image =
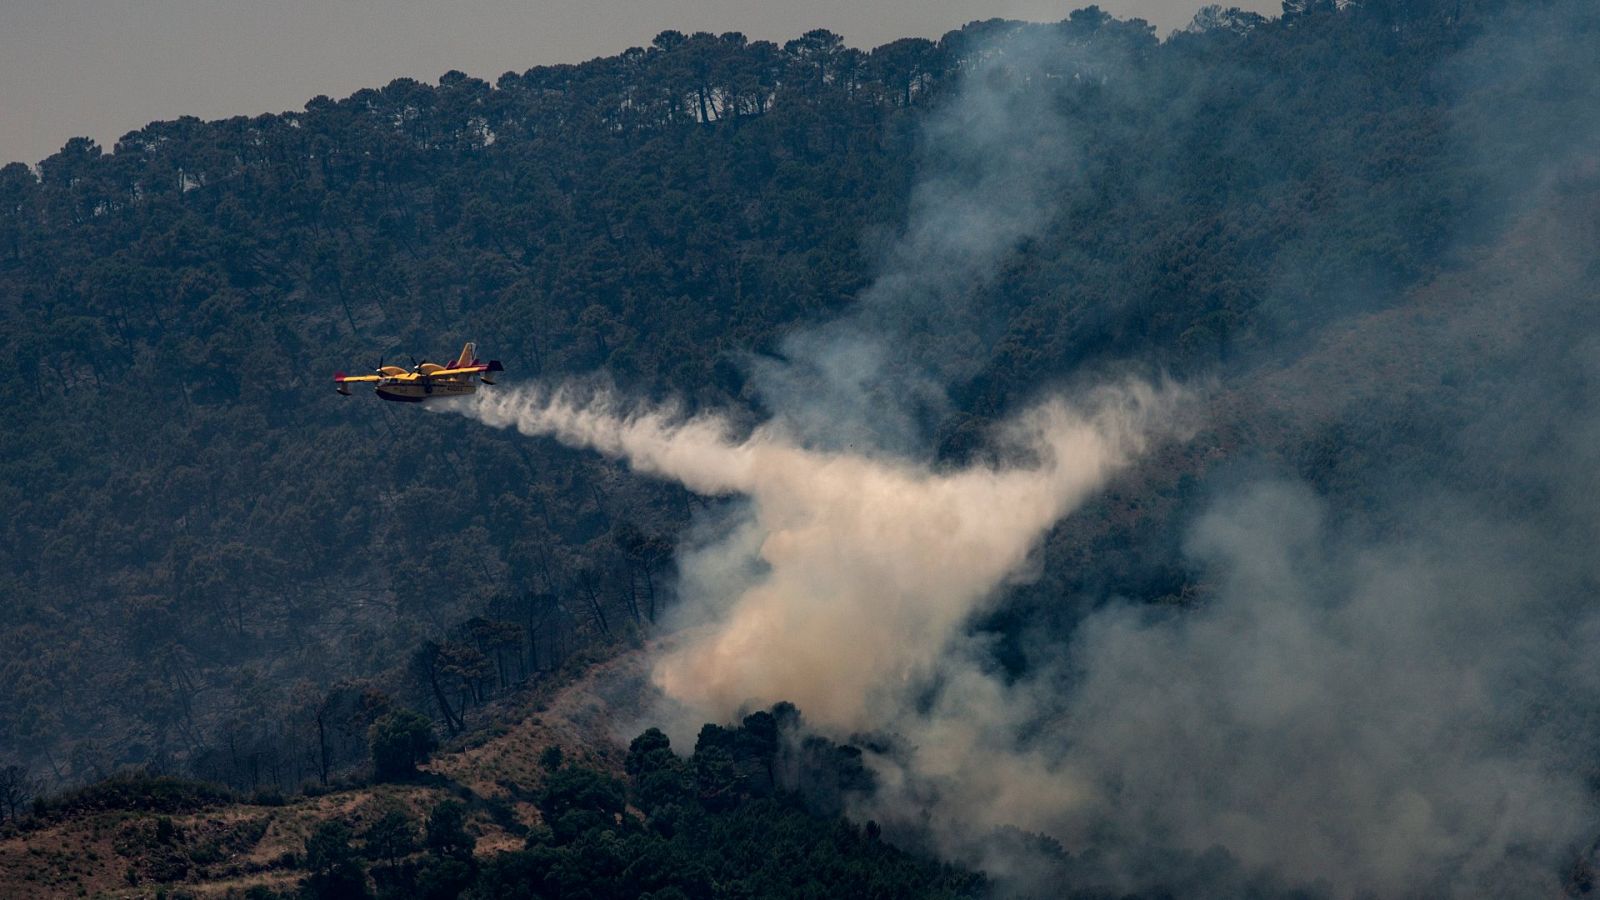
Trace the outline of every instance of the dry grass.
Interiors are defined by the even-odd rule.
[[[420,824],[432,808],[455,793],[437,781],[416,784],[375,786],[295,799],[282,806],[236,804],[180,815],[119,811],[84,814],[0,840],[0,897],[18,900],[80,896],[114,898],[150,897],[161,887],[173,893],[207,897],[240,896],[253,885],[289,889],[305,874],[295,867],[308,837],[324,820],[339,819],[358,835],[387,809],[399,804]],[[521,710],[504,710],[515,723],[467,748],[439,753],[426,770],[481,797],[504,802],[523,826],[538,824],[538,811],[525,797],[543,782],[540,755],[550,746],[559,746],[566,758],[620,774],[625,751],[617,736],[642,713],[648,696],[644,652],[634,651],[594,666],[570,684],[524,698]],[[470,812],[467,826],[478,836],[477,855],[484,856],[522,848],[522,838],[497,824],[484,810]]]

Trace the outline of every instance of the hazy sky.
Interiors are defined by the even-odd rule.
[[[542,64],[579,61],[647,44],[661,29],[742,31],[753,39],[787,40],[815,27],[829,28],[863,49],[904,36],[936,37],[971,20],[999,16],[1052,22],[1091,0],[810,0],[371,0],[0,0],[0,161],[36,162],[60,148],[70,136],[89,135],[109,150],[118,137],[151,121],[191,114],[208,119],[297,109],[318,93],[338,98],[404,75],[431,82],[453,68],[492,81],[504,72]],[[1121,17],[1146,17],[1162,35],[1186,23],[1204,0],[1100,0],[1100,7]],[[1278,0],[1243,0],[1236,5],[1274,13]]]

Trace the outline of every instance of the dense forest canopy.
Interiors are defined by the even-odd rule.
[[[985,192],[990,145],[966,157],[938,132],[950,122],[1021,138],[1040,211],[928,325],[891,310],[909,364],[942,388],[909,412],[894,449],[935,467],[986,459],[993,427],[1050,386],[1129,367],[1215,388],[1198,439],[1160,453],[1048,536],[1037,571],[975,621],[995,667],[1018,679],[1070,642],[1087,613],[1113,600],[1169,616],[1232,590],[1190,528],[1219,492],[1264,470],[1295,476],[1327,506],[1308,517],[1297,499],[1257,499],[1289,519],[1325,517],[1330,546],[1401,539],[1424,528],[1389,489],[1426,480],[1519,513],[1528,532],[1556,527],[1540,500],[1570,495],[1572,433],[1518,444],[1485,419],[1590,421],[1575,354],[1600,272],[1560,254],[1594,227],[1597,14],[1578,0],[1510,4],[1493,0],[1294,0],[1277,20],[1212,6],[1168,40],[1090,6],[1055,24],[980,21],[935,41],[904,39],[866,52],[821,29],[782,44],[671,30],[613,57],[504,75],[494,85],[450,71],[435,86],[406,79],[279,115],[153,123],[105,149],[78,138],[39,165],[0,168],[0,378],[6,387],[0,635],[0,756],[60,787],[138,765],[253,789],[323,782],[368,759],[368,729],[399,702],[456,735],[496,697],[573,659],[645,638],[675,601],[674,546],[715,504],[608,460],[445,416],[333,394],[330,373],[453,353],[467,339],[507,365],[505,385],[599,378],[624,393],[759,422],[776,407],[765,372],[799,329],[841,316],[897,266],[931,190]],[[950,117],[976,89],[1001,97],[995,123]],[[1337,581],[1342,556],[1310,567]],[[1563,568],[1557,594],[1589,577]]]

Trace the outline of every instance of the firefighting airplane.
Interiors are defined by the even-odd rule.
[[[351,383],[375,383],[375,394],[384,400],[403,402],[421,402],[428,399],[469,395],[476,391],[475,375],[483,384],[494,385],[491,374],[505,370],[498,360],[483,362],[476,358],[474,343],[468,342],[455,362],[442,366],[425,360],[410,370],[397,366],[380,364],[375,375],[350,376],[341,372],[335,373],[336,391],[349,397]]]

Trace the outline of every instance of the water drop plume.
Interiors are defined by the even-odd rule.
[[[815,725],[841,730],[865,727],[903,704],[901,694],[932,674],[951,639],[1006,581],[1028,572],[1030,554],[1046,531],[1175,422],[1181,390],[1131,382],[1095,390],[1073,401],[1054,395],[1009,420],[994,436],[1001,460],[951,469],[869,451],[810,448],[770,423],[742,435],[716,415],[685,416],[672,407],[629,407],[610,392],[567,387],[534,387],[481,395],[462,412],[483,422],[597,451],[649,475],[675,481],[699,495],[747,497],[735,526],[680,554],[687,607],[700,626],[687,632],[655,663],[654,680],[664,692],[696,714],[719,721],[747,706],[785,700],[796,702]]]

